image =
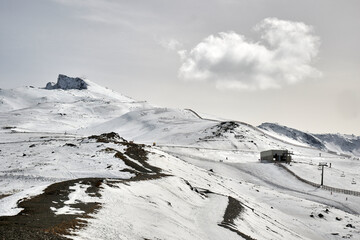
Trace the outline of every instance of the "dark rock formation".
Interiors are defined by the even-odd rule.
[[[77,77],[75,78],[69,77],[65,75],[59,74],[58,79],[56,84],[52,82],[47,83],[45,89],[51,90],[56,89],[61,89],[65,90],[74,89],[80,90],[87,89],[88,84],[82,79]]]

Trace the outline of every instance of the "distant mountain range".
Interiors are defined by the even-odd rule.
[[[273,123],[264,123],[257,127],[238,121],[222,121],[205,118],[191,109],[178,109],[155,107],[145,101],[138,101],[101,86],[86,79],[74,78],[60,74],[56,83],[49,82],[45,88],[23,87],[8,90],[0,88],[0,111],[3,115],[0,119],[0,125],[4,129],[10,129],[14,131],[23,131],[64,132],[87,135],[114,131],[127,138],[146,143],[156,142],[160,143],[184,145],[182,144],[213,145],[214,141],[228,147],[259,151],[270,148],[288,148],[286,144],[299,145],[339,154],[360,156],[360,137],[352,135],[336,134],[313,134]]]
[[[341,134],[316,134],[304,132],[296,129],[284,126],[274,123],[263,123],[257,127],[264,130],[270,134],[289,140],[290,139],[307,145],[313,147],[323,150],[333,152],[344,155],[353,155],[360,156],[360,136]]]

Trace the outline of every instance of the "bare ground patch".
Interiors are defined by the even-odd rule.
[[[85,212],[81,215],[77,214],[56,215],[51,209],[51,207],[59,208],[65,206],[64,201],[69,200],[68,195],[73,191],[69,188],[77,183],[91,185],[91,193],[98,195],[103,179],[91,178],[86,179],[80,179],[67,181],[53,184],[46,188],[43,193],[30,199],[18,203],[18,206],[24,209],[20,213],[14,216],[6,216],[0,217],[0,239],[67,239],[67,238],[59,235],[69,234],[71,230],[82,226],[85,224],[84,220],[80,220],[79,217],[84,218],[88,218],[90,214],[95,212],[100,207],[100,203],[78,203],[73,206]]]
[[[236,229],[234,221],[244,210],[244,208],[240,202],[234,198],[230,196],[228,196],[228,205],[226,209],[223,217],[223,221],[219,224],[218,225],[232,231],[236,233],[243,238],[247,240],[255,240],[255,239],[241,232],[237,229]]]

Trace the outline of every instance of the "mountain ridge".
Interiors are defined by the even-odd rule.
[[[79,133],[84,134],[103,133],[102,131],[110,131],[114,128],[118,128],[120,132],[129,138],[134,132],[121,130],[121,126],[142,129],[143,133],[139,132],[138,136],[145,135],[148,142],[165,142],[169,140],[168,133],[177,129],[176,125],[170,128],[166,126],[160,127],[157,117],[169,123],[174,119],[179,119],[184,124],[189,121],[199,122],[199,132],[203,123],[205,129],[214,126],[221,121],[204,118],[192,110],[155,107],[144,101],[138,101],[101,86],[89,80],[76,77],[69,77],[60,73],[57,83],[45,88],[23,87],[8,90],[2,89],[0,93],[0,112],[13,116],[11,123],[2,123],[2,127],[13,127],[13,130],[24,131],[30,131],[43,128],[43,131],[56,131]],[[270,136],[276,137],[292,144],[306,146],[347,155],[353,155],[360,156],[360,138],[353,135],[331,134],[314,134],[305,132],[292,128],[272,123],[264,123],[256,127],[246,123],[238,122],[241,126],[247,126],[263,131]],[[51,117],[54,124],[46,124],[38,125],[36,116],[42,119]],[[174,139],[183,140],[179,142],[189,142],[185,134],[180,138],[175,136],[185,129],[183,125],[182,129],[178,129],[178,133],[174,132]],[[196,138],[210,140],[213,136],[209,131],[207,135],[201,134]],[[152,139],[152,135],[156,132],[150,129],[164,129],[160,132],[156,131],[159,137]],[[191,134],[191,124],[189,124],[187,135]],[[266,149],[266,146],[260,145],[260,149]],[[23,112],[24,118],[17,116]],[[134,122],[133,126],[129,126],[128,122]],[[237,142],[235,133],[233,142]],[[177,144],[176,140],[173,144]]]
[[[344,155],[353,155],[360,156],[360,137],[354,135],[335,133],[319,134],[315,134],[299,130],[289,127],[277,124],[278,123],[269,123],[267,122],[257,126],[261,129],[268,132],[270,134],[275,134],[281,137],[285,137],[289,139],[297,141],[306,145],[314,147],[320,150],[324,150]]]
[[[360,180],[358,171],[360,162],[353,158],[340,156],[328,151],[328,146],[321,150],[299,140],[320,140],[318,136],[301,137],[301,131],[293,133],[300,138],[296,140],[238,121],[209,119],[189,109],[178,109],[154,106],[144,101],[137,101],[85,79],[81,79],[87,84],[87,89],[64,89],[60,88],[50,89],[27,87],[0,91],[0,147],[0,237],[8,239],[16,233],[19,239],[27,239],[36,236],[78,239],[204,239],[238,239],[244,237],[251,239],[326,239],[335,240],[341,237],[360,236],[360,210],[358,184]],[[286,149],[292,153],[292,163],[285,165],[259,162],[260,152],[268,149]],[[331,163],[332,167],[325,167],[325,185],[339,191],[331,192],[319,186],[319,163]],[[41,209],[31,211],[32,207],[46,202]],[[24,221],[29,224],[23,229]]]

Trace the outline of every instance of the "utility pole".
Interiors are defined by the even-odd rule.
[[[319,166],[323,167],[322,168],[321,179],[321,186],[323,186],[323,182],[324,170],[324,166],[327,166],[327,163],[321,162],[320,161]]]

